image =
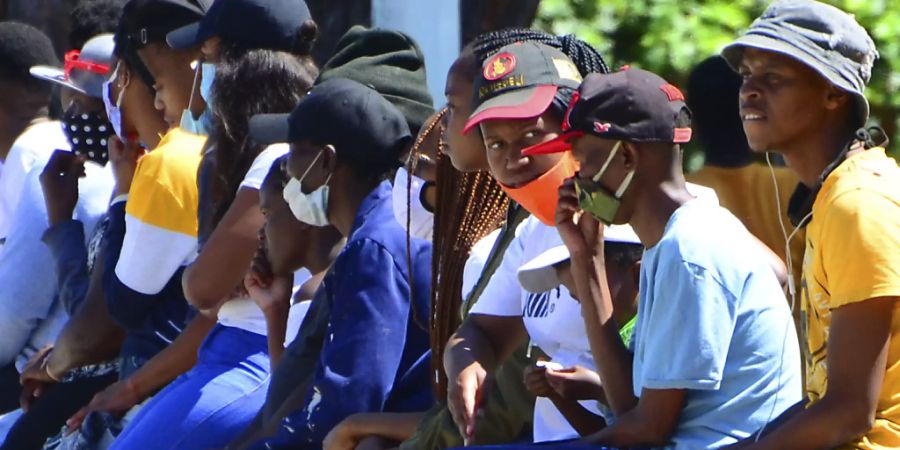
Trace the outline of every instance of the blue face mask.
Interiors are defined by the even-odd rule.
[[[191,99],[193,99],[193,93],[197,86],[197,77],[200,76],[200,94],[206,103],[206,107],[199,118],[195,119],[191,111],[191,104],[183,113],[179,125],[182,130],[199,135],[207,136],[211,133],[213,125],[213,121],[211,95],[211,89],[215,74],[215,65],[204,63],[196,65],[195,72],[194,82]]]
[[[212,96],[212,85],[215,78],[216,70],[216,65],[208,63],[203,63],[201,66],[201,74],[200,93],[207,105],[207,110],[211,109],[213,101]]]

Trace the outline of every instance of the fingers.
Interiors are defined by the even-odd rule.
[[[66,421],[66,426],[67,428],[66,435],[70,435],[79,429],[85,418],[90,411],[90,404],[89,406],[84,407],[77,412]]]
[[[121,139],[117,136],[114,135],[109,137],[108,142],[108,156],[110,161],[113,162],[120,160],[125,151],[125,146]]]
[[[463,405],[464,403],[461,389],[457,388],[448,392],[448,407],[451,413],[452,418],[457,427],[460,434],[464,439],[467,445],[466,435],[465,431],[466,423],[463,411],[464,409]]]
[[[22,375],[20,377],[20,384],[24,385],[27,380],[34,377],[33,371],[43,367],[44,361],[49,355],[53,348],[53,345],[47,345],[31,356],[31,357],[26,363],[22,371]]]
[[[258,251],[256,255],[251,263],[251,267],[248,275],[253,277],[254,279],[260,287],[268,287],[272,280],[273,276],[270,262],[266,256],[265,251]]]
[[[478,387],[473,381],[464,385],[461,393],[462,395],[462,404],[463,408],[462,412],[462,419],[465,426],[462,434],[465,439],[471,438],[474,434],[474,424],[475,412],[477,403],[476,398],[478,394]]]
[[[70,174],[75,174],[77,178],[82,178],[86,176],[85,165],[88,159],[85,155],[78,155],[73,162],[71,167],[69,171]]]
[[[574,371],[570,368],[560,370],[548,369],[545,373],[545,378],[550,385],[556,390],[561,384],[572,379]]]
[[[560,198],[567,197],[573,197],[577,198],[576,180],[574,176],[568,178],[563,181],[558,190]]]
[[[136,162],[138,158],[147,152],[136,142],[124,142],[116,136],[111,136],[108,140],[109,160],[112,162],[121,162],[125,161]]]
[[[579,204],[574,178],[570,178],[565,180],[558,190],[559,194],[556,215],[556,225],[563,225],[572,224],[574,215],[581,211]]]
[[[23,383],[23,388],[19,398],[21,407],[26,413],[29,411],[32,404],[41,393],[40,384],[36,382],[29,382],[24,384]]]
[[[545,369],[540,367],[533,366],[525,369],[523,380],[525,387],[534,394],[540,396],[544,396],[549,386],[545,377]]]
[[[77,161],[75,155],[68,151],[64,150],[55,150],[45,166],[40,176],[42,182],[58,178],[70,172]]]
[[[251,270],[246,273],[244,279],[244,285],[245,289],[252,293],[254,289],[262,287],[262,285],[256,274]]]
[[[466,436],[471,443],[474,439],[476,430],[476,423],[479,418],[483,416],[483,411],[488,394],[492,388],[493,384],[493,377],[488,376],[481,380],[480,379],[480,384],[477,388],[475,395],[475,403],[471,414],[468,419]]]

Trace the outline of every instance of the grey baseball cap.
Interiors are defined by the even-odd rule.
[[[816,71],[834,85],[852,94],[856,100],[861,127],[869,117],[869,104],[863,92],[870,79],[873,63],[879,56],[873,41],[865,28],[858,24],[853,16],[835,7],[813,0],[780,0],[771,4],[743,35],[723,49],[721,55],[733,69],[737,70],[741,62],[744,49],[751,48],[780,53],[795,59]]]
[[[65,56],[64,67],[42,66],[34,66],[30,68],[30,74],[35,77],[55,83],[96,98],[102,98],[102,86],[110,69],[111,63],[114,57],[113,51],[115,44],[113,34],[100,34],[87,41],[81,49],[68,52]]]

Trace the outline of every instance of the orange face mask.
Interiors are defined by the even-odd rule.
[[[528,183],[518,188],[509,187],[501,184],[503,191],[511,198],[546,225],[555,226],[555,214],[558,202],[558,190],[563,181],[571,177],[578,171],[579,163],[572,157],[571,152],[567,151],[556,165],[542,175]]]

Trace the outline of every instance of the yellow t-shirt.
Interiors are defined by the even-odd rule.
[[[174,127],[168,131],[156,148],[142,157],[138,162],[129,193],[126,209],[126,231],[115,273],[125,285],[142,294],[153,295],[160,292],[179,268],[191,262],[197,256],[198,214],[199,197],[197,181],[197,173],[201,158],[201,151],[206,139]]]
[[[730,168],[711,166],[705,166],[697,171],[686,176],[687,181],[712,188],[716,191],[720,204],[737,217],[747,228],[754,235],[780,257],[785,260],[785,239],[779,220],[779,213],[789,235],[794,229],[786,214],[788,202],[798,183],[798,178],[791,170],[781,167],[774,168],[779,191],[780,211],[776,199],[776,193],[769,167],[764,164],[754,163],[740,168]],[[804,231],[799,231],[791,240],[791,253],[794,264],[793,271],[795,282],[799,283],[804,250]]]
[[[876,148],[851,156],[827,177],[814,202],[812,219],[807,228],[807,248],[803,264],[804,274],[801,286],[801,295],[808,346],[807,365],[807,393],[812,403],[824,397],[827,387],[827,346],[832,310],[845,305],[877,297],[900,296],[900,168],[894,160],[886,156],[884,149]],[[887,360],[887,368],[878,401],[875,424],[865,436],[842,447],[848,449],[869,449],[900,448],[900,303],[896,303],[892,315],[892,332]]]

